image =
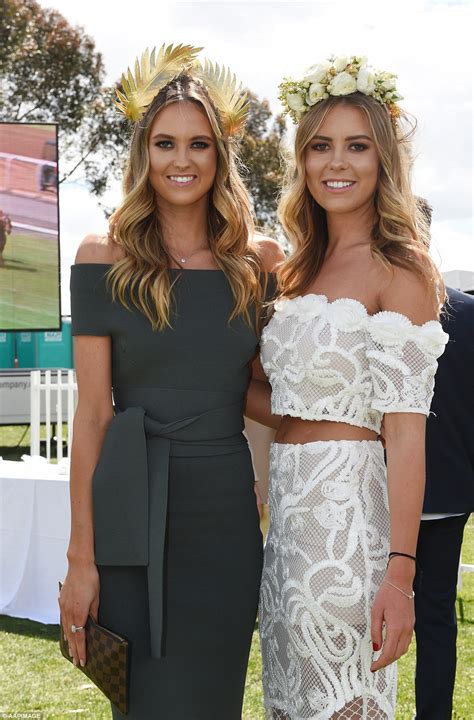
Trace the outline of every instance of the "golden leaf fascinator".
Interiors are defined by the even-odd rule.
[[[128,118],[133,121],[139,120],[145,113],[148,107],[154,98],[168,83],[181,74],[189,70],[193,64],[197,54],[203,49],[181,44],[175,47],[163,45],[157,53],[155,48],[151,53],[148,48],[142,53],[141,60],[137,58],[135,62],[135,71],[133,75],[130,69],[122,75],[121,82],[122,90],[116,89],[118,100],[114,101],[118,108]]]
[[[249,103],[246,94],[238,83],[235,74],[231,73],[230,69],[205,59],[203,64],[198,60],[193,64],[192,75],[203,83],[207,90],[222,119],[224,132],[228,136],[237,134],[243,128],[249,109]]]
[[[118,100],[114,100],[118,109],[131,121],[136,122],[145,114],[152,101],[164,87],[181,74],[185,74],[201,83],[206,89],[221,118],[224,135],[229,136],[239,133],[243,127],[249,110],[249,104],[245,93],[234,75],[228,68],[213,63],[206,59],[202,63],[195,57],[203,49],[181,44],[175,47],[163,45],[157,54],[155,48],[151,53],[147,48],[143,53],[140,60],[136,59],[133,74],[130,68],[121,77],[121,89],[115,89]]]

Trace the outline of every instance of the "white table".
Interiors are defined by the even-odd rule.
[[[58,580],[63,580],[67,569],[66,553],[70,529],[69,480],[68,474],[60,474],[57,466],[47,464],[6,461],[0,460],[0,613],[16,617],[27,618],[45,623],[59,623]]]

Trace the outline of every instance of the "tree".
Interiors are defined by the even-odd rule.
[[[72,29],[63,17],[55,11],[42,9],[35,0],[6,0],[6,16],[3,20],[2,34],[4,42],[0,57],[2,73],[7,88],[2,103],[2,116],[8,115],[11,120],[20,121],[28,119],[34,114],[35,120],[45,121],[60,117],[63,131],[77,130],[87,111],[87,105],[93,101],[102,84],[104,71],[101,55],[95,51],[94,42],[78,28]]]
[[[276,207],[283,174],[280,157],[280,145],[285,126],[282,116],[277,116],[270,128],[268,129],[272,114],[267,100],[260,101],[255,94],[247,90],[248,97],[250,102],[249,114],[246,126],[246,130],[241,143],[241,154],[243,163],[246,169],[245,181],[253,200],[256,218],[259,224],[267,231],[273,231],[277,228]]]
[[[0,119],[4,121],[55,122],[59,124],[60,153],[63,166],[68,167],[59,180],[63,183],[80,165],[84,165],[88,185],[94,194],[101,195],[107,184],[107,174],[118,169],[121,159],[119,154],[110,151],[118,137],[124,137],[124,122],[112,108],[107,96],[114,94],[112,88],[103,87],[104,68],[101,54],[96,51],[94,41],[79,27],[72,28],[58,11],[42,8],[36,0],[2,0],[2,13],[0,23],[0,81],[2,92],[0,99]],[[99,156],[108,153],[108,163],[100,162]],[[102,172],[94,173],[100,163]]]

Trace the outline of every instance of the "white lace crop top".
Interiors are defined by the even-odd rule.
[[[449,337],[438,321],[429,321],[421,326],[415,325],[404,315],[390,311],[381,311],[372,316],[358,300],[346,298],[330,301],[323,295],[310,294],[290,299],[284,297],[275,303],[274,313],[261,336],[261,361],[272,387],[272,413],[314,420],[327,420],[343,422],[379,432],[383,414],[389,412],[410,412],[428,415],[433,393],[437,359],[443,352]]]

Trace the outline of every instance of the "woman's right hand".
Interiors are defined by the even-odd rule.
[[[65,636],[69,646],[69,652],[73,659],[74,664],[84,666],[86,662],[86,649],[85,630],[80,630],[73,633],[70,626],[85,627],[89,612],[95,621],[97,621],[99,602],[99,576],[95,562],[69,561],[68,571],[58,598],[61,613],[62,623],[61,631]]]

